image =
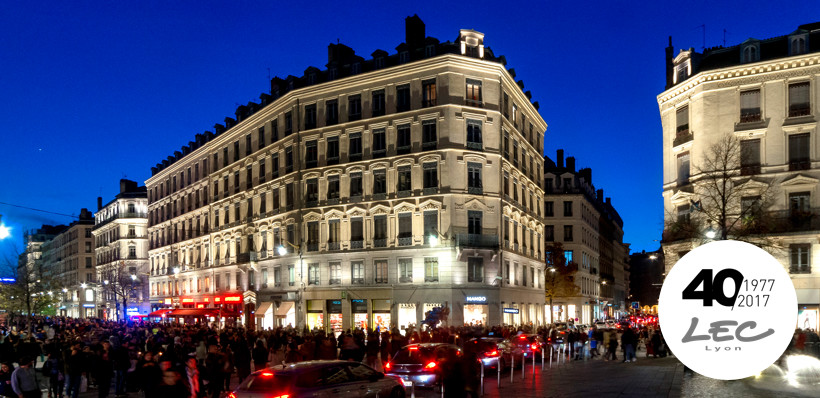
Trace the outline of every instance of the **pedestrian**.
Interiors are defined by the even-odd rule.
[[[195,355],[188,358],[185,370],[183,384],[185,384],[188,394],[188,398],[200,398],[205,396],[202,386],[202,381],[199,370],[197,366],[197,360]]]
[[[205,361],[204,379],[208,382],[207,387],[210,398],[219,398],[221,394],[224,383],[223,380],[223,371],[225,364],[225,359],[223,354],[219,352],[217,345],[210,345]]]
[[[64,367],[57,352],[49,352],[47,359],[44,364],[42,370],[43,374],[49,378],[49,383],[48,398],[56,397],[59,398],[63,396],[63,390],[65,383]]]
[[[617,352],[618,344],[617,333],[613,332],[610,332],[608,341],[607,350],[606,360],[610,360],[617,361]]]
[[[110,358],[110,352],[103,349],[94,359],[94,365],[92,368],[94,378],[98,387],[98,398],[106,398],[109,394],[111,389],[112,379],[114,376],[114,367],[111,359]]]
[[[12,370],[14,366],[10,363],[2,363],[0,366],[0,396],[5,397],[9,397],[18,398],[17,394],[14,391],[11,384]]]
[[[163,372],[163,383],[159,386],[157,394],[158,397],[178,397],[180,398],[188,396],[188,391],[184,383],[182,382],[180,373],[177,371],[169,368]]]
[[[68,385],[67,394],[71,398],[78,398],[82,381],[82,376],[85,369],[85,356],[79,349],[80,345],[76,344],[71,351],[66,362],[66,372],[68,376]]]
[[[637,343],[637,336],[631,328],[627,328],[624,332],[621,338],[621,343],[624,348],[624,353],[625,357],[624,362],[636,362],[635,353],[635,346]]]
[[[257,340],[255,346],[253,350],[252,355],[254,366],[254,371],[259,371],[267,367],[268,351],[261,340]]]
[[[142,398],[153,398],[162,382],[163,373],[159,366],[154,359],[154,354],[150,351],[144,353],[138,362],[136,369],[138,382],[142,391]]]
[[[39,398],[42,396],[36,376],[36,371],[33,367],[34,360],[30,357],[21,357],[20,362],[20,367],[15,370],[14,371],[11,376],[11,381],[12,389],[19,398]]]
[[[589,329],[588,338],[590,350],[590,356],[594,359],[598,354],[598,349],[597,347],[598,341],[596,338],[597,329],[595,325]]]

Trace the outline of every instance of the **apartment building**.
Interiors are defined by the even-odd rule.
[[[542,324],[544,320],[543,190],[541,186],[541,156],[546,125],[513,71],[485,45],[483,33],[462,29],[454,43],[426,37],[424,23],[416,15],[406,19],[406,39],[392,55],[377,49],[368,60],[341,44],[330,44],[326,69],[308,67],[301,77],[273,78],[270,93],[236,110],[235,118],[228,118],[154,167],[146,183],[148,194],[150,289],[153,308],[189,308],[214,321],[214,309],[237,313],[239,322],[264,328],[282,326],[339,331],[352,327],[416,327],[433,307],[448,307],[450,324]]]
[[[687,252],[702,243],[724,235],[730,239],[741,236],[746,240],[761,244],[775,256],[790,273],[797,293],[801,321],[798,326],[816,329],[820,297],[820,271],[811,264],[820,254],[818,208],[820,204],[820,142],[817,138],[818,103],[820,99],[820,22],[799,26],[794,32],[768,39],[748,39],[734,46],[710,48],[700,53],[690,48],[675,54],[671,41],[666,49],[667,75],[666,90],[657,96],[663,129],[663,195],[666,224],[662,246],[668,270]],[[703,217],[708,191],[706,173],[698,172],[713,145],[728,136],[739,140],[739,158],[732,164],[729,181],[734,194],[727,208],[730,215],[725,225]]]
[[[576,158],[570,157],[564,158],[564,150],[558,149],[555,161],[546,156],[544,161],[545,219],[544,239],[547,245],[561,244],[567,262],[575,262],[579,267],[574,279],[580,294],[576,297],[562,297],[553,300],[553,319],[565,321],[572,318],[587,324],[597,319],[617,318],[627,313],[626,300],[628,293],[629,270],[628,263],[628,246],[623,243],[623,221],[602,189],[596,190],[592,182],[592,170],[588,167],[576,171]]]
[[[79,318],[97,317],[97,299],[99,292],[87,283],[93,283],[96,279],[95,263],[93,241],[91,232],[94,222],[92,213],[86,209],[81,209],[78,219],[70,224],[50,239],[43,242],[41,247],[42,253],[43,268],[49,272],[52,280],[57,281],[62,287],[61,291],[43,292],[61,296],[56,312],[57,315]]]
[[[137,182],[120,179],[120,191],[113,200],[103,205],[102,198],[98,197],[97,210],[92,231],[95,245],[96,273],[95,282],[100,289],[101,299],[99,304],[102,318],[113,320],[124,320],[127,316],[148,315],[151,311],[149,296],[148,236],[147,232],[148,220],[147,215],[148,205],[147,192],[145,186],[138,186]],[[127,304],[123,308],[123,300]]]

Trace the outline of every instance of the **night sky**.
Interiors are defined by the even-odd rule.
[[[556,148],[577,159],[577,168],[592,167],[595,187],[603,189],[624,220],[625,238],[634,251],[657,249],[663,224],[661,126],[656,98],[665,85],[664,49],[671,34],[675,48],[702,47],[709,47],[724,44],[735,45],[750,37],[761,39],[792,33],[800,24],[820,21],[818,2],[731,1],[647,2],[626,1],[554,2],[438,2],[391,5],[384,1],[287,4],[283,2],[231,1],[131,1],[5,1],[0,4],[0,167],[0,201],[65,214],[78,214],[82,206],[96,211],[96,196],[108,203],[118,191],[120,177],[144,182],[150,175],[150,167],[234,112],[238,105],[259,100],[259,94],[269,90],[268,76],[301,75],[309,65],[325,68],[328,44],[338,40],[366,58],[377,48],[393,53],[404,38],[404,18],[417,13],[427,25],[427,35],[445,41],[457,39],[459,29],[468,28],[485,33],[485,42],[498,56],[503,54],[533,95],[548,126],[544,151],[554,160]],[[23,251],[22,231],[46,223],[70,223],[72,218],[0,204],[3,222],[12,228],[12,236],[0,243],[0,262],[14,261],[15,251]]]

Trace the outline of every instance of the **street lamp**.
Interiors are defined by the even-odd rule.
[[[178,267],[174,267],[173,270],[172,270],[175,275],[178,275],[180,272],[180,268]]]
[[[136,281],[137,280],[137,276],[135,274],[131,274],[130,277],[130,278],[132,281]]]
[[[2,215],[0,215],[0,240],[2,240],[10,236],[10,228],[6,226],[5,225],[2,221]]]
[[[705,236],[710,239],[711,239],[715,238],[716,234],[716,232],[710,228],[710,229],[706,231]]]
[[[439,242],[438,236],[436,235],[429,235],[428,238],[429,245],[432,247],[438,246]]]

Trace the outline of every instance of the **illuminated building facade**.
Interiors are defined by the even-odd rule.
[[[442,43],[425,35],[424,23],[415,15],[406,19],[406,39],[392,55],[378,49],[366,60],[342,44],[330,44],[327,69],[307,68],[302,77],[273,78],[270,93],[261,95],[261,101],[238,107],[235,118],[228,118],[155,167],[148,181],[151,296],[157,307],[187,305],[214,309],[213,297],[241,295],[243,305],[226,309],[241,311],[240,322],[257,327],[291,326],[336,330],[358,327],[418,326],[428,310],[443,305],[450,309],[448,324],[543,324],[544,318],[543,190],[540,186],[545,123],[503,59],[484,46],[484,34],[462,29],[456,42]]]
[[[700,214],[702,202],[698,194],[706,177],[697,171],[711,146],[727,135],[734,135],[740,142],[739,168],[733,169],[732,187],[739,193],[727,207],[733,212],[728,221],[736,231],[748,231],[747,239],[763,243],[791,274],[800,306],[801,327],[817,328],[817,317],[820,301],[820,269],[811,265],[820,255],[820,245],[817,238],[820,227],[820,143],[817,124],[820,96],[820,23],[806,24],[786,35],[764,40],[749,39],[735,46],[712,48],[699,53],[690,48],[675,54],[671,42],[666,51],[667,69],[666,90],[657,96],[663,129],[663,195],[666,224],[662,246],[668,270],[687,252],[729,227],[718,225],[713,219],[710,227],[685,228]],[[772,196],[763,216],[766,221],[738,216],[760,201],[763,190]]]
[[[94,223],[93,214],[86,209],[82,209],[77,221],[73,222],[61,232],[55,234],[53,238],[44,242],[41,247],[43,254],[43,266],[59,284],[63,289],[55,291],[51,290],[52,294],[59,295],[61,300],[55,312],[58,315],[79,318],[97,317],[98,291],[86,283],[93,283],[96,279],[94,251],[94,242],[92,238],[92,228]]]

